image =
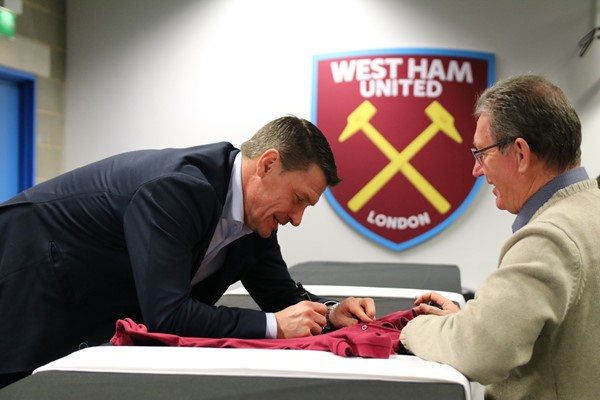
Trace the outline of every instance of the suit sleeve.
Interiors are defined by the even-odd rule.
[[[296,283],[291,276],[282,255],[281,251],[277,238],[277,232],[275,232],[267,239],[259,239],[256,248],[256,259],[254,264],[242,280],[243,285],[260,308],[267,312],[276,312],[302,301],[302,299],[296,287]],[[335,302],[335,300],[326,298],[322,298],[311,293],[310,296],[312,301],[324,303]]]
[[[146,183],[138,189],[124,215],[124,231],[143,319],[148,329],[157,332],[166,332],[182,336],[264,338],[266,323],[264,313],[253,310],[219,307],[203,303],[191,297],[191,277],[195,269],[194,250],[207,244],[212,236],[212,231],[221,212],[221,205],[211,185],[204,179],[183,174],[174,174]]]
[[[276,312],[281,310],[300,301],[300,298],[296,292],[295,283],[290,276],[287,266],[282,257],[279,245],[277,239],[277,235],[275,231],[268,239],[258,239],[256,242],[256,256],[254,263],[242,279],[242,283],[256,303],[263,311],[270,312]]]

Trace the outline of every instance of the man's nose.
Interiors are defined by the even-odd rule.
[[[472,175],[476,178],[480,177],[480,176],[484,175],[483,169],[479,162],[476,159],[472,170]]]
[[[305,208],[301,208],[297,210],[290,214],[290,221],[292,225],[296,227],[300,225],[303,215]]]

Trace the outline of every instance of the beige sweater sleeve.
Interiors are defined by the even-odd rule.
[[[409,351],[422,358],[448,364],[454,367],[470,379],[486,385],[506,379],[512,369],[528,362],[538,337],[555,329],[562,320],[575,296],[579,285],[581,260],[577,258],[579,253],[567,234],[550,223],[539,222],[527,225],[512,236],[502,249],[499,269],[485,280],[477,292],[474,300],[468,302],[464,309],[457,313],[445,316],[420,316],[411,321],[401,332],[401,342]]]

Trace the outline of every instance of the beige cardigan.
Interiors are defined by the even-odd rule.
[[[420,316],[411,321],[401,332],[401,343],[418,357],[448,364],[459,370],[470,379],[486,385],[486,399],[597,399],[600,393],[600,283],[600,192],[594,179],[571,185],[559,191],[537,211],[528,224],[511,236],[501,250],[498,269],[483,282],[475,297],[461,312],[443,317],[433,316]]]

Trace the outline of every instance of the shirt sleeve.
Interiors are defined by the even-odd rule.
[[[266,329],[265,338],[270,339],[276,339],[277,337],[277,322],[274,313],[266,313],[266,317],[267,325]]]

